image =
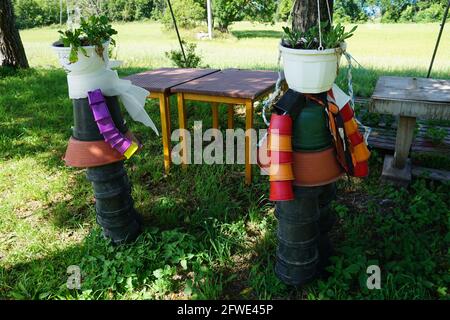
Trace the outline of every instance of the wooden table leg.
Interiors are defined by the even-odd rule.
[[[171,118],[170,101],[170,95],[166,94],[165,94],[166,104],[166,111],[167,117],[168,123],[167,121],[169,135],[171,135]],[[170,142],[170,137],[169,140]]]
[[[161,121],[162,133],[163,146],[164,164],[165,172],[168,173],[170,169],[171,161],[171,157],[170,134],[170,114],[168,111],[169,107],[168,102],[169,100],[166,94],[161,94],[159,98],[160,108]]]
[[[214,102],[212,104],[212,128],[215,129],[219,129],[219,110],[218,103]]]
[[[185,170],[187,168],[188,158],[187,160],[188,154],[188,149],[187,138],[185,135],[185,133],[187,129],[186,108],[185,104],[184,95],[183,93],[179,93],[177,94],[178,106],[179,128],[181,130],[180,134],[182,141],[182,146],[183,150],[182,155],[182,165]]]
[[[401,116],[399,122],[397,131],[395,152],[394,159],[394,166],[399,169],[403,169],[405,167],[414,136],[414,132],[416,123],[416,118],[412,117],[407,117]]]
[[[234,105],[229,105],[228,108],[228,114],[227,125],[228,129],[233,129],[234,127]]]
[[[246,103],[246,128],[245,151],[245,181],[247,185],[252,184],[252,166],[251,162],[252,156],[252,136],[251,129],[253,129],[253,101],[249,99]]]

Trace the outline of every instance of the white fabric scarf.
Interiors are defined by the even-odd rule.
[[[72,99],[76,99],[87,98],[87,92],[100,89],[105,96],[119,96],[131,118],[136,121],[140,122],[149,127],[158,135],[159,135],[157,128],[147,113],[144,108],[149,92],[142,88],[135,86],[128,80],[123,80],[119,78],[117,71],[111,69],[108,67],[86,74],[75,73],[69,73],[67,76],[69,92],[69,97]]]

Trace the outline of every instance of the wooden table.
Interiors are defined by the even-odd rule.
[[[148,71],[130,76],[124,79],[130,80],[135,85],[144,88],[150,92],[149,99],[159,99],[161,119],[163,146],[165,172],[168,172],[171,164],[171,153],[170,134],[171,130],[170,121],[170,96],[172,95],[171,88],[178,85],[218,72],[218,69],[190,69],[168,68],[163,68],[155,70]]]
[[[230,105],[228,113],[228,128],[234,128],[233,120],[234,108],[235,105],[244,105],[246,109],[246,131],[253,128],[254,102],[268,95],[275,87],[278,77],[278,73],[269,71],[254,71],[235,69],[227,69],[195,80],[190,81],[172,88],[170,92],[177,93],[178,101],[179,125],[181,129],[186,129],[187,125],[186,112],[186,100],[208,102],[212,103],[213,121],[213,128],[219,128],[218,113],[218,104],[222,103]],[[253,142],[251,135],[246,134],[245,145],[245,180],[248,185],[252,182],[252,171],[251,160],[253,156],[251,148]],[[185,145],[182,150],[187,150]]]
[[[370,107],[370,111],[385,114],[389,114],[400,117],[397,131],[395,151],[394,157],[390,156],[386,156],[383,169],[383,178],[404,184],[408,184],[411,180],[411,163],[408,157],[413,140],[417,117],[426,119],[443,120],[450,119],[450,80],[442,80],[419,78],[395,77],[381,77],[378,82],[374,93],[372,97],[373,102]]]

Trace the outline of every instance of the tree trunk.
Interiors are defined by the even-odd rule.
[[[16,68],[27,68],[29,67],[24,48],[18,31],[15,24],[15,19],[11,0],[1,0],[0,3],[0,66],[8,66]]]
[[[303,32],[307,31],[310,27],[318,25],[318,17],[317,0],[296,0],[294,7],[292,11],[292,28],[299,31]],[[328,9],[326,1],[328,1],[331,15],[332,18],[333,14],[333,0],[320,0],[320,9],[321,21],[325,22],[329,21]]]

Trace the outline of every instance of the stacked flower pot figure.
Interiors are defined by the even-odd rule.
[[[96,203],[97,221],[103,229],[104,236],[110,239],[115,245],[134,241],[140,233],[142,221],[140,215],[136,212],[131,194],[131,185],[124,166],[124,161],[133,156],[140,147],[139,143],[127,127],[120,109],[119,97],[133,120],[141,122],[157,131],[153,123],[144,109],[146,99],[149,94],[146,90],[133,86],[130,82],[119,79],[116,71],[111,70],[108,52],[109,44],[114,42],[111,36],[117,33],[110,25],[105,17],[92,16],[87,20],[81,19],[80,27],[60,33],[62,38],[53,44],[53,48],[67,74],[69,94],[73,104],[74,124],[72,136],[69,141],[64,160],[67,166],[79,168],[87,168],[87,178],[92,182]]]
[[[330,206],[336,195],[335,182],[345,173],[350,176],[363,177],[368,175],[368,161],[370,153],[354,118],[353,110],[350,105],[350,97],[340,90],[334,83],[337,75],[340,59],[346,48],[344,40],[350,37],[355,29],[347,33],[339,23],[337,26],[319,30],[316,26],[304,34],[285,27],[285,36],[280,45],[280,49],[284,64],[284,71],[289,89],[276,103],[269,128],[268,153],[270,160],[270,199],[276,202],[275,214],[278,220],[276,263],[275,272],[280,279],[288,285],[301,286],[321,274],[333,252],[328,234],[336,220]],[[274,127],[282,133],[292,132],[291,143],[287,143],[284,135],[277,143],[272,142],[274,136],[272,132]],[[280,152],[289,150],[293,151],[288,155]]]

